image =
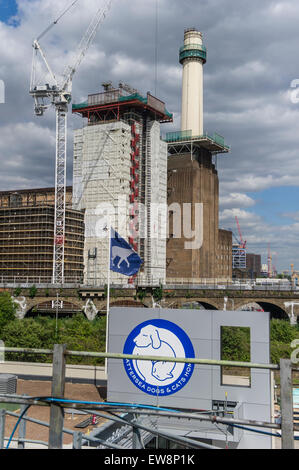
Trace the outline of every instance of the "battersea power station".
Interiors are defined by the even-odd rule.
[[[153,286],[182,283],[197,284],[204,282],[229,282],[232,277],[232,232],[219,229],[219,183],[216,165],[217,157],[230,151],[219,134],[208,135],[204,130],[203,109],[203,74],[207,53],[201,33],[193,28],[184,31],[184,41],[179,52],[179,59],[182,69],[181,129],[176,132],[167,132],[165,137],[161,137],[161,123],[166,127],[173,119],[164,102],[148,92],[144,95],[126,84],[115,86],[110,82],[104,83],[101,91],[89,95],[85,102],[73,105],[72,112],[78,116],[78,126],[74,133],[73,168],[73,184],[67,188],[66,211],[66,230],[64,244],[65,283],[78,283],[98,287],[107,285],[109,251],[109,241],[106,233],[109,223],[131,246],[139,255],[143,262],[139,274],[129,278],[114,272],[111,273],[111,285],[132,286],[136,285]],[[51,282],[54,246],[54,212],[55,192],[52,188],[0,191],[0,279],[15,282]],[[151,207],[166,208],[157,215]]]

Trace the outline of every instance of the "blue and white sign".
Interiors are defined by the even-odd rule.
[[[179,326],[167,320],[159,319],[154,319],[143,322],[134,328],[127,338],[124,346],[123,353],[128,354],[144,356],[154,356],[180,358],[194,358],[195,355],[193,346],[188,336]],[[189,382],[194,370],[194,364],[190,363],[180,363],[160,361],[130,360],[125,358],[124,363],[124,367],[129,378],[134,385],[142,391],[148,394],[153,395],[167,396],[178,392]]]
[[[143,262],[137,253],[133,249],[124,239],[120,237],[118,233],[111,228],[111,238],[110,261],[110,270],[128,276],[132,276],[137,274]]]

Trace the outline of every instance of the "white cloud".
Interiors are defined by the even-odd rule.
[[[241,193],[230,193],[230,194],[223,196],[220,197],[220,206],[223,208],[231,208],[250,207],[254,205],[255,205],[256,201],[245,194]]]

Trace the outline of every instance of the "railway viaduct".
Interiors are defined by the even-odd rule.
[[[217,310],[239,310],[251,304],[258,304],[255,308],[270,312],[272,318],[279,318],[290,319],[294,324],[299,316],[299,305],[290,306],[292,302],[299,304],[299,291],[251,290],[234,290],[183,288],[161,288],[112,288],[110,292],[110,307],[117,306],[178,308],[201,308]],[[16,317],[21,318],[38,314],[51,314],[68,315],[78,312],[83,312],[90,321],[98,315],[105,315],[107,306],[106,290],[102,288],[72,287],[54,288],[53,286],[32,288],[28,286],[23,288],[7,287],[1,287],[0,291],[8,291],[17,305]]]

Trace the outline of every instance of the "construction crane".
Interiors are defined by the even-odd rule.
[[[56,112],[56,158],[55,181],[55,208],[54,231],[53,264],[53,275],[52,280],[53,284],[63,284],[64,280],[64,258],[65,236],[65,209],[66,187],[66,166],[67,144],[67,119],[68,107],[72,98],[72,80],[86,53],[94,38],[99,27],[102,23],[111,7],[112,0],[107,1],[98,9],[81,40],[78,47],[76,57],[72,65],[66,67],[62,76],[62,80],[58,81],[47,60],[44,52],[40,45],[40,41],[61,19],[79,0],[74,0],[58,17],[54,22],[33,41],[33,56],[31,77],[30,92],[34,99],[34,108],[36,116],[42,116],[47,108],[54,105]],[[37,72],[38,61],[40,59],[45,69],[42,80],[37,81]]]
[[[267,259],[268,271],[268,278],[272,278],[273,273],[272,264],[272,257],[270,248],[270,244],[268,242],[268,255]]]
[[[239,244],[240,244],[240,248],[245,249],[246,247],[246,243],[248,242],[244,241],[243,240],[243,239],[241,231],[239,222],[237,216],[235,216],[235,218],[237,226],[240,239]]]
[[[236,221],[239,235],[239,239],[231,228],[229,229],[232,233],[232,236],[235,241],[235,244],[233,241],[232,246],[232,265],[233,269],[245,269],[246,267],[246,241],[244,241],[242,235],[239,223],[237,216],[235,216]]]

